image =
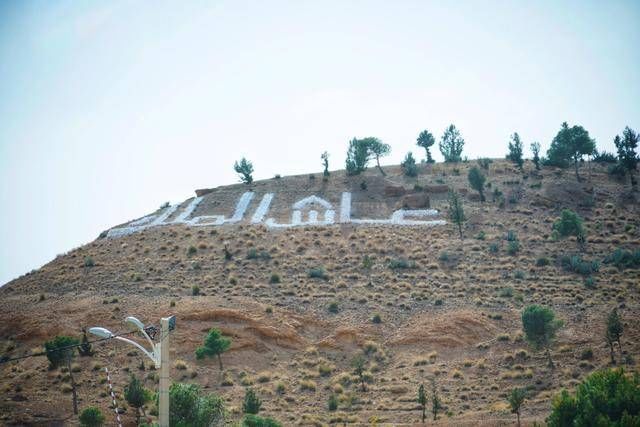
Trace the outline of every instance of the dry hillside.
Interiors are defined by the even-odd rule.
[[[221,226],[165,225],[116,238],[99,238],[0,288],[0,353],[12,357],[40,351],[44,341],[58,334],[80,336],[81,328],[100,325],[121,332],[128,314],[157,325],[160,317],[175,313],[178,327],[171,338],[172,377],[175,381],[194,382],[226,399],[231,421],[239,419],[246,386],[252,385],[264,402],[262,412],[288,425],[370,424],[413,425],[421,419],[416,400],[418,386],[435,378],[445,408],[439,423],[454,425],[511,425],[514,421],[504,397],[514,386],[528,387],[531,393],[522,410],[525,422],[544,421],[553,395],[563,388],[571,389],[590,372],[611,364],[603,333],[607,314],[617,306],[625,324],[622,364],[630,371],[640,368],[640,271],[602,263],[616,248],[638,249],[640,240],[640,205],[627,184],[610,179],[603,164],[582,165],[583,182],[578,183],[572,171],[546,168],[537,174],[529,163],[521,173],[504,160],[494,160],[487,173],[487,201],[482,204],[467,182],[467,171],[477,163],[421,165],[418,178],[403,177],[398,167],[385,168],[387,177],[372,167],[362,176],[350,177],[334,171],[326,182],[320,174],[256,181],[248,218],[264,193],[275,193],[272,216],[280,222],[289,221],[288,207],[300,199],[314,194],[339,207],[342,192],[351,192],[353,217],[389,218],[395,209],[431,206],[447,218],[446,189],[460,190],[468,219],[462,241],[453,225],[415,226],[349,224],[273,229],[243,221]],[[0,422],[9,425],[75,425],[66,373],[50,369],[44,356],[0,364]],[[120,342],[94,344],[95,356],[75,358],[81,408],[94,404],[107,411],[110,404],[103,366],[110,368],[126,426],[134,423],[134,411],[122,400],[122,389],[132,373],[144,379],[145,386],[155,390],[158,376],[140,354]],[[551,352],[557,369],[548,369],[544,353],[533,351],[523,338],[520,315],[526,305],[535,303],[550,306],[565,323]],[[232,214],[236,201],[249,187],[239,184],[206,191],[193,215]],[[588,240],[582,253],[573,238],[552,239],[552,225],[563,207],[573,209],[585,219]],[[216,359],[196,361],[194,353],[210,327],[217,327],[234,340],[231,349],[222,356],[225,371],[220,373]],[[601,267],[589,278],[561,267],[561,256],[577,254]],[[359,353],[366,357],[368,385],[362,392],[349,362]],[[327,410],[329,395],[338,395],[338,410]],[[311,269],[324,269],[326,279],[309,277]],[[374,260],[371,269],[362,267],[365,255]],[[510,230],[517,240],[518,251],[507,239]],[[503,203],[492,195],[496,188],[504,195]],[[224,245],[233,255],[225,260]]]

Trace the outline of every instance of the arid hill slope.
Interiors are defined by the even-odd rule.
[[[194,382],[226,398],[231,420],[239,420],[245,387],[251,384],[263,401],[263,412],[287,425],[369,424],[412,425],[421,419],[416,400],[418,386],[434,377],[445,408],[439,423],[454,425],[510,425],[513,421],[504,396],[515,386],[530,388],[530,396],[522,409],[525,422],[544,421],[553,395],[563,387],[571,389],[591,371],[610,365],[609,352],[603,337],[606,315],[617,306],[626,325],[622,345],[626,370],[640,368],[640,270],[621,270],[602,261],[617,248],[638,249],[640,240],[640,204],[627,185],[608,178],[605,165],[584,165],[580,184],[571,171],[546,168],[537,174],[529,163],[521,173],[504,160],[493,161],[487,173],[487,201],[482,204],[467,183],[467,170],[477,162],[454,165],[421,165],[418,178],[403,177],[398,167],[385,168],[387,176],[372,168],[361,176],[349,177],[335,171],[325,182],[321,174],[279,178],[254,183],[252,200],[240,221],[216,226],[162,225],[115,238],[104,237],[56,258],[45,266],[0,288],[0,353],[13,357],[40,351],[44,341],[58,334],[81,336],[81,328],[100,325],[122,332],[124,316],[133,315],[153,325],[164,315],[176,314],[178,327],[171,338],[172,376],[175,381]],[[0,422],[9,425],[75,425],[66,373],[47,369],[47,358],[35,357],[0,365]],[[121,392],[131,373],[143,378],[147,387],[156,390],[157,372],[141,368],[142,356],[121,342],[95,344],[96,355],[75,359],[81,408],[91,405],[110,408],[103,366],[109,367],[120,406],[126,407]],[[339,223],[343,193],[351,193],[351,218],[388,219],[400,208],[425,209],[427,203],[442,213],[422,220],[447,220],[446,189],[460,190],[468,219],[462,241],[453,225],[416,225]],[[523,339],[520,317],[523,307],[533,303],[551,306],[565,323],[552,350],[556,370],[548,369],[544,354],[532,350]],[[290,222],[293,203],[312,195],[324,198],[335,212],[335,224],[270,229],[264,221]],[[234,185],[206,192],[190,217],[221,215],[232,219],[237,202],[248,186]],[[554,240],[550,229],[563,207],[575,210],[585,219],[588,242],[581,253],[574,239]],[[196,361],[194,353],[210,327],[217,327],[234,340],[231,349],[223,355],[224,373],[219,371],[217,360]],[[561,256],[578,254],[585,260],[600,262],[599,270],[588,278],[561,267]],[[367,388],[362,392],[349,364],[358,353],[367,358]],[[256,224],[250,223],[261,200],[268,193],[275,194],[268,215]],[[326,409],[331,393],[339,397],[337,412]],[[167,218],[173,221],[191,204],[189,199]],[[123,416],[127,425],[134,425],[134,411],[128,407]],[[303,222],[319,203],[301,208]],[[326,271],[326,279],[309,277],[312,269]],[[374,260],[370,270],[362,266],[365,255]],[[519,245],[506,241],[510,229]],[[493,197],[497,188],[504,197]],[[224,246],[233,256],[225,258]]]

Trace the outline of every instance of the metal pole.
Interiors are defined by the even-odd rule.
[[[160,372],[159,395],[159,427],[169,427],[169,397],[170,375],[169,348],[169,318],[161,318],[161,324],[160,357]]]

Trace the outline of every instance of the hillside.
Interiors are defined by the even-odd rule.
[[[515,386],[531,388],[522,411],[525,422],[542,421],[549,413],[551,398],[563,388],[572,389],[586,375],[611,363],[603,332],[607,314],[617,306],[626,326],[622,344],[628,371],[640,367],[640,269],[623,270],[602,261],[617,248],[640,248],[640,203],[627,184],[609,178],[604,164],[583,164],[579,183],[572,171],[545,167],[538,174],[528,162],[523,173],[504,160],[493,160],[487,173],[487,201],[482,203],[467,182],[467,170],[478,163],[421,165],[417,178],[403,177],[399,167],[385,167],[386,177],[373,167],[360,176],[348,177],[340,170],[324,180],[321,174],[286,177],[197,191],[196,197],[107,230],[93,242],[59,256],[45,266],[0,288],[0,354],[12,357],[40,351],[44,341],[58,334],[80,336],[83,327],[102,326],[122,332],[124,316],[133,315],[153,325],[169,313],[177,315],[177,328],[172,337],[173,380],[195,383],[224,397],[233,419],[239,419],[245,387],[251,383],[263,401],[263,412],[287,425],[324,425],[332,423],[410,425],[421,419],[416,399],[418,386],[435,378],[445,408],[439,423],[454,425],[511,425],[514,420],[504,397]],[[45,357],[34,357],[0,365],[0,422],[10,425],[75,425],[64,372],[48,369]],[[107,411],[110,404],[102,367],[109,367],[120,405],[127,407],[120,394],[131,373],[143,378],[147,387],[156,390],[157,372],[139,367],[143,356],[120,342],[94,344],[95,356],[75,358],[81,408],[94,404]],[[557,369],[547,368],[545,353],[533,351],[523,338],[520,315],[526,304],[549,305],[565,323],[551,352]],[[580,252],[574,238],[552,239],[552,225],[563,208],[573,209],[584,218],[588,236],[584,252]],[[196,361],[194,352],[212,326],[233,339],[231,349],[222,356],[225,371],[220,373],[216,359]],[[447,218],[447,191],[451,188],[462,193],[467,220],[463,240]],[[562,267],[561,257],[575,255],[601,264],[591,279]],[[365,353],[370,381],[362,392],[349,364],[355,355]],[[327,402],[333,392],[340,398],[337,412],[328,411]],[[123,416],[127,425],[134,425],[134,411],[129,407]],[[366,255],[374,260],[370,270],[362,266]],[[311,270],[327,273],[325,278],[310,277]],[[506,241],[510,230],[517,243]]]

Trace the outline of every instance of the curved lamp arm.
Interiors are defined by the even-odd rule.
[[[134,341],[123,337],[117,336],[112,337],[121,341],[126,342],[135,346],[139,349],[146,355],[157,365],[159,364],[159,360],[157,360],[155,348],[155,345],[153,348],[153,352],[150,352],[143,347],[141,345]]]

